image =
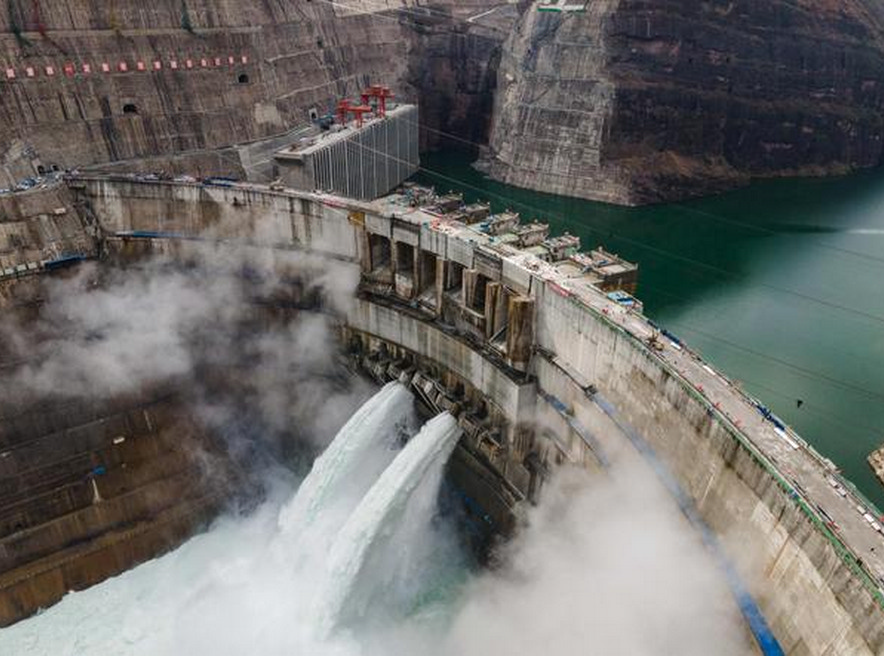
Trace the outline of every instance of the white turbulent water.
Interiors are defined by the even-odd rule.
[[[208,533],[197,537],[174,552],[88,590],[68,595],[62,602],[38,616],[0,632],[0,654],[60,656],[210,654],[214,656],[296,654],[348,655],[363,653],[364,643],[379,639],[397,619],[390,610],[428,615],[425,627],[436,621],[421,605],[428,592],[452,573],[464,572],[457,548],[432,526],[443,467],[460,433],[450,414],[434,419],[397,454],[395,446],[414,422],[411,395],[402,385],[390,384],[373,397],[345,425],[292,499],[282,502],[280,490],[250,518],[224,519]],[[385,600],[383,612],[373,619],[362,613],[359,637],[353,637],[351,627],[336,626],[343,599],[336,586],[345,587],[344,597]],[[401,578],[403,559],[382,554],[385,548],[401,549],[405,541],[412,559],[447,564],[451,569],[427,567],[403,586]],[[411,577],[419,568],[408,568]]]
[[[295,549],[299,540],[317,535],[321,536],[330,534],[338,528],[393,459],[399,444],[416,432],[418,425],[413,410],[410,393],[403,385],[392,381],[361,407],[339,431],[332,443],[317,460],[295,496],[280,510],[279,525],[281,535],[280,546],[287,549]],[[324,528],[312,528],[316,521],[323,522]]]
[[[73,594],[41,615],[0,631],[0,656],[387,656],[392,653],[437,656],[486,656],[493,653],[569,655],[579,653],[660,656],[664,654],[735,656],[753,652],[745,647],[745,633],[719,572],[673,504],[645,471],[628,469],[605,481],[587,479],[577,472],[557,476],[540,507],[529,513],[531,524],[506,550],[503,570],[471,577],[452,536],[456,531],[434,512],[442,468],[457,438],[453,421],[447,414],[432,420],[398,454],[393,446],[409,421],[411,398],[393,385],[372,398],[341,432],[294,498],[291,482],[272,487],[270,499],[250,517],[229,517],[173,552],[86,591]],[[363,475],[357,462],[367,459],[376,476]]]
[[[425,424],[418,435],[410,441],[372,487],[349,518],[332,545],[327,566],[329,582],[324,588],[325,596],[317,626],[326,631],[341,623],[351,626],[365,619],[371,609],[382,607],[396,615],[398,605],[412,603],[419,595],[420,581],[426,577],[428,563],[433,562],[421,537],[429,531],[444,466],[456,444],[461,432],[454,418],[449,413],[443,413]]]

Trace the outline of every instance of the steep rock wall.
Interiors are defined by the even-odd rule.
[[[398,20],[378,20],[371,14],[340,11],[334,2],[275,2],[240,3],[229,0],[163,0],[149,5],[131,0],[92,4],[76,0],[44,0],[38,4],[14,0],[0,8],[0,186],[39,166],[75,167],[86,164],[204,150],[265,138],[306,122],[309,107],[324,112],[339,98],[354,94],[367,83],[381,81],[400,88],[405,74],[406,45]],[[65,73],[67,64],[75,66],[75,75]],[[7,77],[6,69],[14,70],[14,80]]]
[[[500,47],[518,16],[519,4],[494,0],[360,0],[240,3],[224,0],[163,0],[149,8],[131,0],[87,4],[81,0],[47,0],[35,5],[27,0],[13,0],[0,7],[0,188],[54,166],[70,168],[96,163],[115,163],[113,170],[165,170],[176,173],[248,175],[265,182],[269,176],[266,149],[281,147],[294,138],[291,132],[307,125],[309,108],[325,113],[341,98],[355,96],[368,82],[391,85],[399,98],[419,102],[424,110],[424,147],[473,144],[487,141]]]
[[[591,4],[586,14],[560,14],[528,10],[504,47],[499,74],[499,91],[495,100],[488,169],[493,176],[511,184],[563,194],[590,197],[613,202],[621,201],[628,196],[629,177],[620,175],[604,156],[609,121],[615,110],[616,84],[606,67],[607,49],[606,23],[619,0],[601,0]]]
[[[450,148],[474,149],[488,140],[497,81],[497,74],[503,42],[518,20],[520,9],[516,3],[503,4],[492,0],[463,0],[455,3],[448,2],[434,3],[409,17],[410,53],[409,84],[415,88],[421,109],[423,149]]]
[[[489,143],[487,167],[496,178],[535,189],[629,204],[719,191],[755,176],[840,173],[880,163],[884,144],[884,51],[881,44],[884,9],[870,0],[773,0],[591,0],[583,13],[541,13],[533,2],[485,0],[364,0],[238,3],[227,0],[163,0],[148,7],[131,0],[89,4],[80,0],[11,0],[0,7],[0,188],[42,170],[115,162],[126,168],[269,176],[248,151],[230,146],[276,138],[306,124],[308,109],[328,110],[339,97],[354,96],[367,82],[387,82],[403,98],[422,103],[424,148]]]
[[[528,11],[506,45],[498,80],[502,91],[496,103],[488,166],[494,176],[518,185],[564,194],[631,204],[657,201],[723,189],[743,182],[750,176],[811,175],[839,173],[880,164],[884,145],[884,57],[882,30],[884,9],[863,0],[797,1],[713,0],[598,0],[588,3],[586,13],[553,14]]]

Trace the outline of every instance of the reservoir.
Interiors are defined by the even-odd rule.
[[[553,234],[568,232],[579,236],[585,249],[599,244],[640,265],[638,295],[648,316],[681,338],[772,409],[824,455],[830,458],[857,487],[880,507],[884,506],[884,491],[865,462],[867,454],[884,442],[884,170],[872,170],[844,178],[759,181],[745,188],[717,196],[673,204],[630,208],[534,192],[495,182],[471,167],[472,157],[454,150],[424,156],[424,168],[417,178],[442,190],[462,191],[468,200],[487,200],[498,210],[509,208],[549,223]]]

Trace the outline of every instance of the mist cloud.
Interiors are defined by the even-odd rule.
[[[45,279],[40,313],[17,321],[13,315],[0,320],[3,368],[0,372],[0,385],[6,392],[5,405],[17,409],[58,399],[112,399],[167,387],[187,390],[194,413],[222,433],[226,431],[251,432],[288,432],[325,444],[369,392],[369,386],[345,373],[337,356],[335,313],[347,310],[358,281],[358,267],[304,253],[242,245],[207,242],[179,242],[166,246],[167,253],[122,267],[90,264],[80,267],[72,277]],[[225,384],[205,379],[207,372],[223,379],[225,370],[230,373]],[[324,312],[309,310],[321,298]]]
[[[626,468],[615,479],[589,478],[584,473],[561,471],[538,508],[529,513],[529,524],[504,550],[500,569],[472,575],[449,590],[450,577],[440,582],[439,601],[405,617],[390,619],[388,608],[379,608],[356,629],[316,643],[306,622],[316,589],[315,570],[308,567],[293,579],[289,568],[274,559],[278,509],[293,493],[289,484],[270,486],[278,492],[252,516],[222,518],[213,530],[192,540],[177,551],[67,599],[41,615],[0,632],[0,650],[22,656],[70,656],[88,654],[139,656],[178,656],[184,653],[208,653],[225,656],[254,653],[263,656],[387,656],[391,654],[420,654],[428,656],[466,656],[496,654],[635,656],[725,656],[754,653],[720,572],[683,519],[654,484],[641,483],[643,472]],[[323,553],[280,553],[294,564],[323,561]],[[436,523],[430,534],[410,538],[424,542],[439,538],[437,531],[454,528]],[[390,558],[409,545],[393,544]],[[426,569],[438,572],[445,564],[434,562]],[[449,550],[444,557],[458,557]]]
[[[531,513],[529,527],[506,549],[502,570],[482,576],[469,587],[463,607],[455,619],[443,653],[447,655],[477,656],[492,653],[544,654],[548,656],[583,654],[643,656],[722,656],[751,653],[722,574],[662,489],[640,467],[626,466],[609,479],[589,479],[583,472],[561,471],[538,508]]]
[[[375,656],[400,653],[451,656],[514,654],[629,656],[727,656],[751,652],[739,615],[718,568],[666,494],[643,469],[622,463],[609,477],[564,470],[558,472],[539,506],[528,513],[528,524],[500,554],[500,567],[494,571],[466,574],[420,612],[392,621],[386,609],[378,609],[378,623],[321,644],[311,643],[298,623],[309,600],[309,582],[284,576],[266,554],[277,533],[276,510],[293,492],[290,481],[267,481],[278,492],[250,517],[227,517],[177,551],[66,600],[37,617],[0,632],[0,652],[27,656],[80,654],[174,656],[184,653]],[[260,439],[294,430],[320,442],[327,440],[371,391],[337,367],[333,317],[301,312],[255,323],[255,297],[269,303],[290,298],[292,285],[303,285],[302,294],[323,294],[332,310],[347,308],[359,277],[352,267],[314,257],[271,250],[193,246],[171,258],[160,257],[122,271],[85,268],[71,280],[50,282],[40,319],[27,327],[7,322],[0,330],[5,350],[23,362],[4,373],[3,385],[33,394],[72,397],[110,396],[181,378],[192,383],[198,416],[222,433],[258,431]],[[230,371],[236,385],[222,394],[200,375],[206,366]]]

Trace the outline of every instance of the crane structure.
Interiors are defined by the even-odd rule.
[[[371,113],[374,109],[367,104],[357,105],[350,104],[350,101],[345,99],[338,102],[337,109],[337,115],[339,122],[346,126],[348,115],[353,114],[357,123],[357,129],[363,126],[365,114]]]
[[[372,98],[377,102],[378,114],[382,117],[386,116],[387,100],[392,100],[395,96],[388,87],[381,85],[370,85],[361,95],[363,105],[368,105]]]

